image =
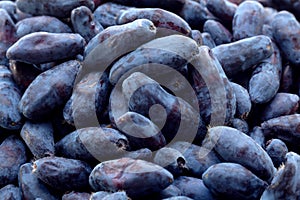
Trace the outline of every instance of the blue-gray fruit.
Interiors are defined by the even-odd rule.
[[[123,81],[122,86],[122,90],[128,103],[128,106],[130,110],[146,116],[151,116],[150,108],[154,109],[151,119],[158,127],[163,127],[162,132],[167,142],[171,141],[175,136],[177,140],[194,141],[200,144],[206,133],[206,128],[198,112],[188,103],[184,100],[169,93],[165,90],[154,80],[144,74],[136,71]],[[160,104],[161,106],[151,107],[156,104]]]
[[[156,34],[156,28],[152,22],[146,19],[139,19],[132,22],[123,25],[113,26],[109,27],[102,31],[93,38],[87,45],[84,52],[84,69],[88,70],[99,71],[103,72],[118,58],[123,55],[129,52],[134,50],[138,47],[147,42],[155,38]],[[105,51],[102,50],[105,49]]]
[[[268,186],[267,183],[262,180],[256,176],[250,171],[244,167],[238,164],[232,163],[220,163],[210,167],[203,175],[203,181],[210,191],[217,196],[224,198],[234,199],[239,200],[250,200],[259,199],[263,192],[266,187]]]
[[[11,184],[8,185],[0,189],[0,199],[3,200],[21,200],[22,198],[21,192],[20,192],[19,188]]]
[[[204,184],[202,180],[198,178],[183,176],[181,176],[174,180],[174,181],[173,185],[177,187],[181,192],[182,197],[183,196],[186,196],[195,200],[215,200],[212,193],[209,190]]]
[[[8,0],[3,0],[1,1],[0,2],[0,8],[5,9],[10,16],[15,22],[16,20],[15,15],[17,14],[17,10],[16,3],[12,1]]]
[[[98,21],[102,26],[106,28],[112,26],[117,25],[117,17],[124,11],[132,7],[125,6],[115,3],[110,2],[106,2],[106,3],[99,5],[96,9],[93,14],[96,21]]]
[[[252,102],[259,104],[265,103],[271,100],[276,94],[278,90],[280,85],[280,81],[282,70],[282,64],[281,53],[275,42],[273,41],[272,32],[272,28],[268,26],[264,26],[264,34],[268,36],[272,39],[273,54],[268,58],[264,60],[258,64],[253,72],[251,79],[249,81],[249,94]]]
[[[85,44],[85,40],[79,34],[67,33],[57,33],[39,32],[35,32],[29,34],[22,37],[7,50],[6,54],[7,58],[23,62],[34,64],[38,64],[50,62],[60,60],[74,58],[78,54],[82,54],[84,49]]]
[[[285,143],[282,141],[278,139],[272,139],[272,140],[267,142],[266,150],[268,154],[271,158],[273,162],[275,167],[277,168],[282,164],[284,163],[286,154],[288,153],[288,149]]]
[[[278,44],[283,54],[287,60],[293,64],[298,65],[300,64],[300,37],[298,33],[300,30],[300,24],[297,20],[293,14],[287,11],[282,11],[275,15],[275,16],[273,21],[271,25],[272,25],[273,35],[277,44]]]
[[[233,36],[233,37],[235,41],[251,37],[262,34],[262,28],[264,21],[264,8],[259,2],[253,1],[244,1],[244,2],[240,4],[237,8],[232,22]]]
[[[230,43],[232,40],[232,35],[227,28],[226,28],[219,22],[215,20],[208,20],[204,23],[203,30],[205,32],[209,32],[212,37],[214,41],[217,46],[223,44]]]
[[[103,28],[101,24],[96,20],[95,20],[91,10],[87,7],[85,6],[81,6],[72,10],[71,15],[71,20],[73,28],[76,33],[78,33],[88,42],[96,35],[103,30]]]
[[[297,154],[293,152],[288,152],[285,157],[285,161],[284,165],[281,166],[272,181],[272,182],[268,188],[266,189],[261,198],[261,200],[267,200],[288,199],[299,199],[300,193],[300,185],[299,172],[300,160],[300,156]]]
[[[207,32],[203,32],[202,35],[203,41],[203,45],[207,46],[212,49],[212,48],[216,47],[216,45],[211,35],[209,35],[211,34]]]
[[[5,9],[0,8],[0,52],[0,64],[8,66],[9,62],[8,63],[8,58],[6,57],[6,53],[10,46],[17,40],[15,24],[10,16]]]
[[[206,5],[207,1],[201,1],[185,0],[185,3],[183,7],[179,13],[177,14],[180,16],[194,29],[196,29],[201,30],[205,21],[209,20],[210,19],[216,19],[216,17],[208,10]]]
[[[172,31],[177,34],[189,35],[191,31],[191,28],[187,22],[177,15],[171,12],[162,9],[156,8],[131,8],[121,13],[117,20],[117,24],[124,24],[130,22],[131,22],[137,19],[147,19],[153,22],[153,23],[158,29],[161,33],[163,35],[167,35],[164,33],[168,30]]]
[[[20,38],[28,34],[36,32],[41,32],[60,33],[70,33],[72,32],[69,26],[64,23],[58,19],[54,17],[48,16],[36,16],[27,18],[24,19],[19,21],[16,25],[16,33],[18,37],[19,38]]]
[[[134,112],[126,112],[126,113],[118,118],[116,122],[116,128],[119,130],[128,138],[129,144],[132,150],[137,150],[143,148],[147,148],[154,151],[159,149],[165,146],[166,142],[165,138],[158,127],[150,120],[142,115]]]
[[[50,200],[58,200],[59,198],[57,194],[55,194],[55,191],[48,186],[42,181],[32,172],[33,168],[31,163],[26,163],[21,166],[19,172],[18,177],[18,181],[21,192],[24,199],[33,199],[40,198]]]
[[[233,82],[231,82],[231,86],[235,94],[236,98],[236,114],[235,112],[236,117],[243,119],[246,119],[251,110],[252,105],[251,102],[250,97],[248,92],[245,88],[238,84]]]
[[[81,66],[80,62],[73,60],[62,63],[49,70],[44,72],[37,77],[29,86],[26,90],[21,99],[19,103],[19,107],[24,116],[30,119],[35,120],[39,120],[47,118],[55,109],[63,105],[68,99],[71,95],[75,78]]]
[[[227,76],[224,71],[218,58],[210,48],[206,46],[200,46],[199,49],[199,54],[197,54],[191,62],[190,68],[191,72],[191,79],[192,85],[197,96],[199,110],[204,122],[208,125],[214,126],[219,125],[229,124],[233,118],[235,114],[236,110],[236,98]]]
[[[19,167],[27,161],[26,148],[25,144],[18,137],[14,135],[8,137],[4,140],[0,146],[0,187],[2,187],[8,184],[12,184],[16,182],[18,177]]]
[[[94,162],[96,158],[100,161],[103,161],[122,157],[126,152],[129,147],[127,138],[117,130],[109,128],[91,127],[79,129],[69,134],[55,144],[55,149],[58,155],[68,158],[77,159],[82,160],[88,162]]]
[[[203,44],[203,40],[201,32],[198,30],[192,30],[191,33],[191,38],[195,40],[197,42],[198,46],[204,45]]]
[[[0,102],[1,102],[0,107],[0,127],[10,130],[15,130],[20,129],[23,123],[22,117],[20,112],[18,108],[18,105],[21,98],[21,93],[19,89],[13,80],[11,71],[5,66],[0,66]]]
[[[249,129],[249,127],[247,121],[243,120],[244,119],[234,118],[232,121],[231,127],[232,127],[248,135]]]
[[[247,38],[234,42],[226,44],[220,45],[212,49],[214,54],[220,62],[226,74],[229,78],[232,76],[244,71],[252,67],[260,62],[265,59],[271,56],[273,52],[272,42],[270,38],[266,36],[261,35]]]
[[[82,161],[77,160],[51,156],[52,157],[47,157],[36,160],[33,164],[33,173],[41,180],[49,186],[55,189],[60,191],[81,190],[88,188],[88,177],[92,170],[90,166],[86,163]]]
[[[237,5],[228,0],[210,0],[208,1],[207,2],[207,6],[208,10],[221,20],[224,24],[232,24],[232,21],[237,8]]]
[[[161,38],[156,39],[144,44],[135,50],[116,61],[111,68],[109,78],[111,83],[114,85],[119,81],[121,81],[128,77],[131,74],[135,72],[141,72],[149,76],[155,78],[161,76],[159,80],[164,81],[165,78],[166,85],[169,80],[167,73],[174,73],[174,69],[179,71],[183,69],[186,65],[193,57],[193,56],[199,52],[197,43],[193,40],[187,37],[179,35],[172,35]],[[166,74],[165,77],[162,75]]]
[[[52,155],[54,155],[54,145],[53,128],[51,123],[50,122],[38,123],[33,123],[29,121],[27,121],[22,128],[20,135],[25,142],[27,146],[30,150],[34,157],[37,159],[47,156]]]
[[[262,121],[266,121],[272,119],[272,118],[281,117],[279,116],[294,114],[297,110],[299,106],[299,96],[295,94],[287,93],[277,93],[273,99],[269,102],[263,110],[260,117]]]
[[[245,167],[253,173],[263,180],[267,181],[271,181],[273,177],[276,170],[269,155],[250,137],[236,129],[224,126],[217,126],[209,129],[207,136],[203,142],[204,147],[215,150],[221,158],[227,162],[231,162],[240,164]]]
[[[41,71],[34,66],[30,64],[20,62],[12,60],[10,62],[9,68],[12,74],[13,79],[20,90],[22,94],[30,84],[42,71]]]
[[[299,128],[300,122],[300,115],[298,114],[293,114],[291,115],[287,115],[271,119],[266,121],[261,124],[262,131],[263,131],[265,136],[271,136],[271,137],[280,139],[284,142],[286,142],[290,144],[298,144],[300,140],[300,132]]]
[[[111,191],[115,192],[120,190],[124,190],[128,195],[129,197],[134,198],[149,195],[155,192],[159,192],[166,188],[173,182],[173,178],[172,174],[163,168],[159,166],[149,162],[141,160],[136,160],[129,158],[120,158],[122,159],[111,160],[103,162],[96,166],[91,173],[89,179],[90,186],[96,191]]]

